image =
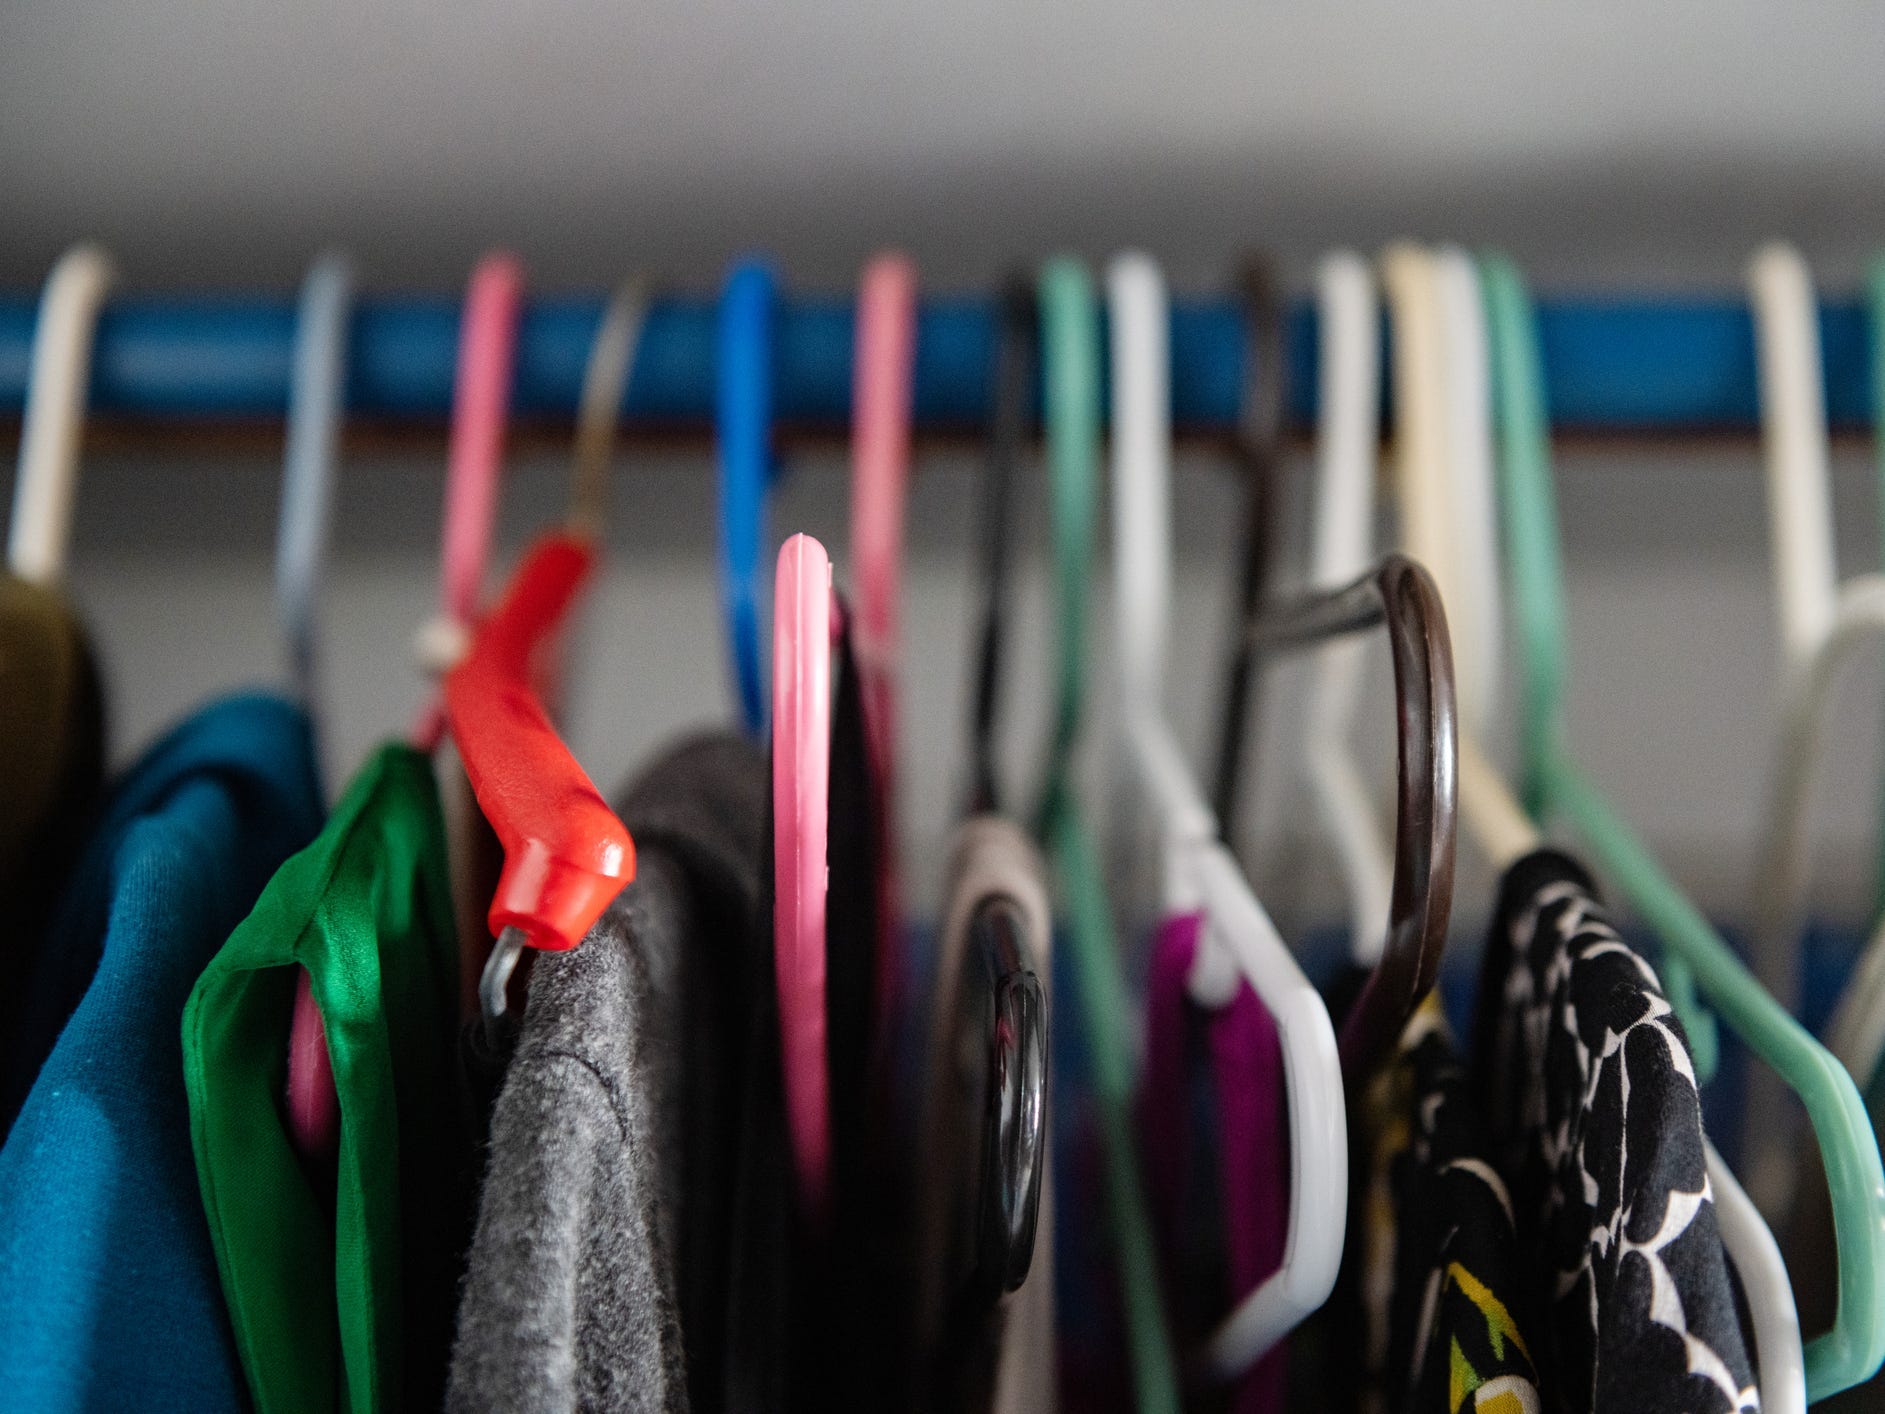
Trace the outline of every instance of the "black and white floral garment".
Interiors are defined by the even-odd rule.
[[[1503,880],[1482,976],[1474,1062],[1496,1159],[1511,1188],[1524,1267],[1537,1275],[1534,1347],[1546,1408],[1571,1414],[1701,1414],[1758,1410],[1759,1399],[1734,1276],[1723,1247],[1705,1164],[1701,1113],[1690,1047],[1650,965],[1617,935],[1585,871],[1563,854],[1542,849],[1513,864]]]

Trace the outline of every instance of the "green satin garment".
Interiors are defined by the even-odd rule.
[[[364,766],[317,840],[287,862],[199,980],[184,1013],[183,1039],[192,1139],[204,1204],[241,1359],[258,1411],[371,1411],[440,1406],[456,1286],[470,1215],[472,1149],[456,1076],[456,958],[442,816],[430,759],[409,747],[389,744]],[[307,968],[326,1029],[341,1114],[336,1172],[313,1175],[292,1148],[283,1117],[287,1040],[298,966]]]

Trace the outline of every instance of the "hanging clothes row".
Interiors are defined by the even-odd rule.
[[[0,610],[0,876],[16,982],[0,998],[0,1370],[10,1403],[31,1410],[980,1410],[1785,1411],[1885,1398],[1885,1178],[1870,1100],[1885,1049],[1885,941],[1870,941],[1808,1027],[1806,825],[1827,700],[1854,646],[1885,626],[1879,575],[1835,576],[1817,304],[1798,253],[1771,246],[1749,267],[1784,659],[1772,790],[1752,878],[1750,965],[1683,893],[1579,765],[1565,724],[1567,619],[1550,462],[1548,344],[1518,268],[1504,256],[1397,243],[1374,262],[1336,251],[1315,270],[1315,363],[1301,367],[1276,275],[1256,260],[1239,283],[1236,443],[1241,495],[1209,773],[1194,769],[1167,714],[1174,594],[1171,471],[1176,410],[1202,405],[1160,268],[1148,255],[1050,260],[1003,289],[987,349],[965,782],[939,859],[909,849],[904,771],[926,741],[905,712],[905,518],[923,360],[917,267],[890,253],[863,270],[852,337],[850,542],[773,534],[781,374],[778,276],[758,257],[731,270],[715,314],[718,586],[730,695],[605,798],[558,729],[581,597],[599,571],[615,433],[662,316],[647,278],[624,280],[591,329],[566,511],[485,595],[525,305],[522,263],[498,252],[475,267],[459,320],[437,612],[416,635],[415,720],[358,764],[330,805],[316,750],[332,689],[321,600],[348,388],[353,272],[334,254],[309,272],[297,317],[274,588],[286,683],[207,703],[120,773],[107,772],[108,681],[64,582],[94,345],[113,269],[91,246],[62,258],[39,303]],[[1266,846],[1238,806],[1295,785],[1250,770],[1265,738],[1285,739],[1347,906],[1333,954],[1265,904]],[[1015,536],[1039,406],[1053,606],[1047,662],[1014,662]],[[1285,583],[1289,415],[1315,411],[1307,581]],[[1393,704],[1391,805],[1359,742],[1373,638],[1385,638]],[[1004,696],[1023,671],[1050,690],[1047,745],[1017,789]],[[1289,654],[1313,659],[1295,720],[1264,679]],[[1499,884],[1473,901],[1456,884],[1459,823]],[[1492,744],[1517,716],[1513,785]],[[934,926],[909,910],[940,882]],[[1379,475],[1384,387],[1392,476]]]

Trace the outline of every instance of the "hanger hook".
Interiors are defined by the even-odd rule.
[[[1038,377],[1038,311],[1033,287],[1024,274],[1010,277],[999,299],[989,433],[981,496],[978,534],[983,595],[977,640],[971,723],[971,809],[979,813],[998,809],[1000,793],[996,745],[1007,604],[1012,556],[1010,534],[1015,466],[1025,453]]]
[[[42,586],[55,585],[64,575],[69,546],[79,457],[99,312],[115,276],[111,260],[100,247],[87,243],[70,248],[55,265],[44,286],[34,334],[8,550],[8,567],[17,577]]]
[[[1260,253],[1246,258],[1237,281],[1243,313],[1245,351],[1243,388],[1235,435],[1235,452],[1245,496],[1229,652],[1213,790],[1213,805],[1221,839],[1235,840],[1241,801],[1252,790],[1246,760],[1259,690],[1260,665],[1249,644],[1248,628],[1262,608],[1274,576],[1276,529],[1282,510],[1282,438],[1287,389],[1287,323],[1273,259]]]
[[[1344,588],[1309,593],[1266,609],[1251,625],[1252,649],[1291,649],[1385,624],[1396,682],[1397,790],[1393,878],[1387,940],[1379,961],[1340,1029],[1338,1040],[1345,1075],[1367,1077],[1391,1050],[1405,1022],[1435,984],[1443,954],[1453,892],[1458,781],[1457,710],[1450,642],[1440,595],[1426,569],[1402,554],[1389,554],[1371,572]]]
[[[318,606],[330,534],[332,502],[345,400],[345,357],[354,276],[346,256],[329,251],[318,258],[304,280],[299,298],[288,401],[288,420],[276,559],[276,601],[292,683],[299,701],[311,711],[315,697],[318,650]]]
[[[611,294],[591,344],[580,393],[572,465],[571,504],[567,524],[572,533],[591,539],[601,536],[605,522],[611,459],[623,405],[632,381],[648,314],[650,282],[637,274],[621,282]]]
[[[735,266],[726,280],[718,309],[717,431],[719,446],[720,582],[741,719],[749,736],[760,737],[768,720],[762,641],[762,556],[767,534],[767,500],[772,471],[771,426],[773,415],[773,346],[777,281],[769,263],[755,256]]]

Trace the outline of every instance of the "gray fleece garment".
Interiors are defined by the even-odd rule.
[[[689,1024],[714,969],[699,959],[729,947],[723,930],[741,927],[757,909],[766,776],[764,758],[742,740],[718,735],[693,739],[661,758],[630,791],[621,811],[637,843],[637,876],[577,949],[535,959],[520,1035],[492,1115],[487,1167],[460,1308],[446,1404],[451,1411],[689,1410],[689,1352],[684,1344],[675,1254],[686,1244],[689,1157],[702,1152],[687,1132]]]

